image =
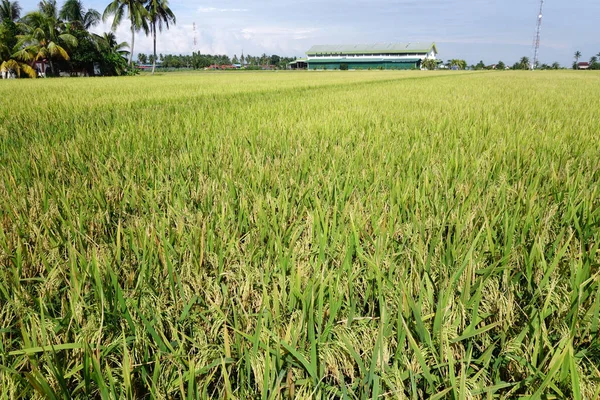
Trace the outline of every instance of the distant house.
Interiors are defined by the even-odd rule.
[[[577,69],[584,70],[586,70],[590,68],[590,63],[588,62],[579,62],[577,65]]]

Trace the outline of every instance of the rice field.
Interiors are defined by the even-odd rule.
[[[38,398],[169,399],[223,398],[236,399],[361,399],[600,398],[600,73],[571,71],[458,73],[365,71],[357,72],[196,73],[141,77],[0,81],[0,399]]]

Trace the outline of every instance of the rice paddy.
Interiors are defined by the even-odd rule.
[[[0,81],[0,399],[27,398],[287,399],[335,398],[340,399],[395,398],[399,399],[556,398],[593,399],[600,398],[600,75],[590,72],[494,72],[476,73],[366,72],[206,73],[114,78]]]

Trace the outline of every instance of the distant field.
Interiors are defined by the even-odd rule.
[[[317,398],[363,399],[372,398],[600,398],[600,73],[572,72],[347,72],[199,73],[113,78],[0,81],[0,398],[236,398],[240,399]]]

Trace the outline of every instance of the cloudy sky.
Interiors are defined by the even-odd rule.
[[[158,53],[189,53],[193,50],[214,54],[240,55],[242,51],[246,54],[259,55],[263,53],[290,56],[302,56],[312,44],[337,44],[406,41],[436,41],[441,59],[462,58],[473,64],[480,60],[491,63],[501,60],[511,63],[523,56],[531,56],[539,0],[266,0],[259,1],[250,0],[171,0],[170,4],[177,17],[177,24],[158,38]],[[586,59],[600,52],[600,0],[547,0],[545,4],[540,61],[550,63],[554,61],[571,64],[575,50],[580,50]],[[152,48],[151,40],[141,35],[136,38],[135,52],[151,53]],[[84,0],[85,4],[102,12],[109,1]],[[120,40],[129,41],[128,23],[124,22],[117,31]],[[19,0],[25,11],[33,9],[38,0]],[[197,50],[193,45],[193,23],[196,23]],[[110,30],[110,23],[96,27],[97,32]]]

